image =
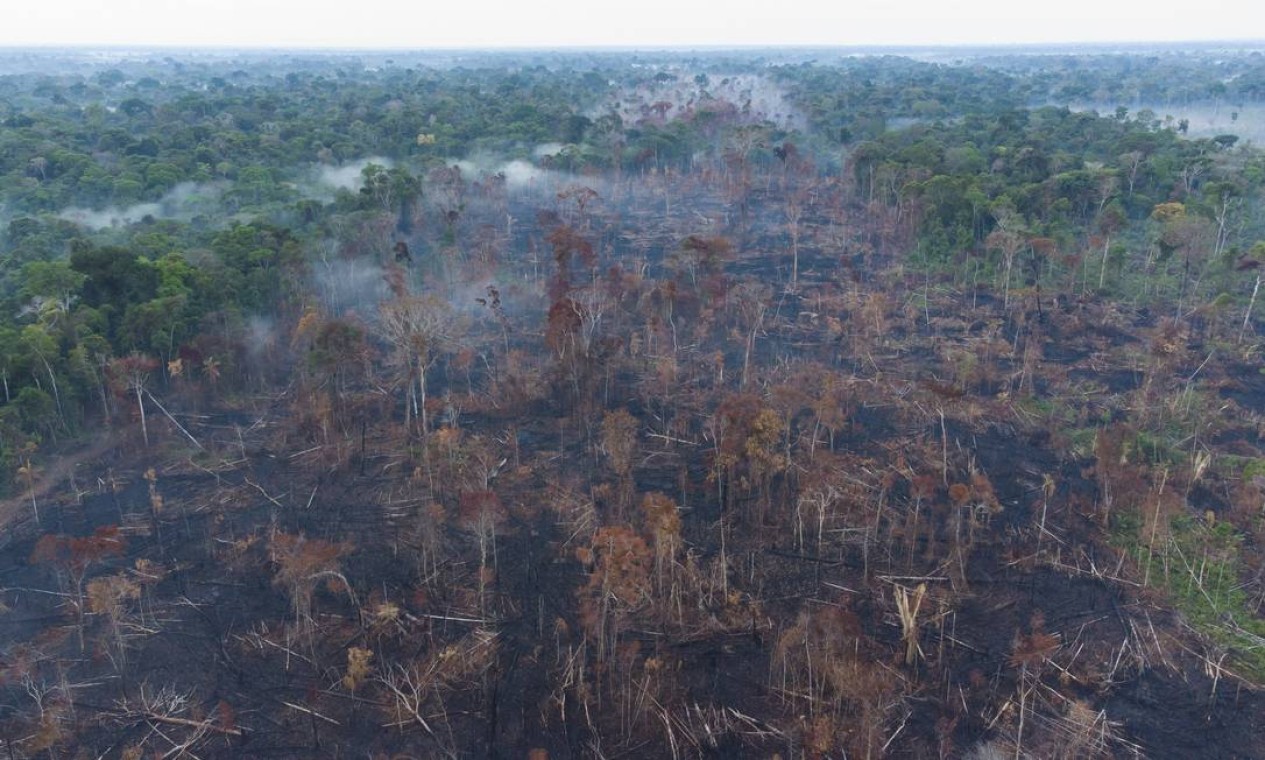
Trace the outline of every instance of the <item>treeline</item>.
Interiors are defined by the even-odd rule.
[[[136,354],[196,378],[204,374],[219,383],[247,382],[246,357],[271,319],[297,319],[311,296],[311,265],[328,259],[384,261],[400,240],[419,253],[487,255],[511,205],[530,215],[553,199],[509,198],[506,161],[582,183],[654,176],[666,200],[704,186],[730,209],[729,230],[741,246],[759,240],[798,252],[898,260],[964,286],[1068,298],[1106,294],[1135,304],[1172,303],[1175,316],[1202,324],[1249,310],[1265,233],[1258,209],[1265,159],[1232,136],[1193,140],[1149,112],[1100,115],[1050,106],[1032,108],[1048,69],[932,64],[891,57],[771,66],[761,58],[634,63],[598,56],[575,68],[523,65],[476,68],[360,65],[343,59],[269,63],[250,70],[161,62],[78,74],[0,77],[0,194],[8,219],[0,261],[0,372],[7,455],[31,443],[73,435],[88,420],[112,415],[112,363]],[[202,212],[193,216],[156,209],[136,222],[86,227],[58,213],[75,204],[102,209],[160,199],[185,182],[215,185]],[[762,88],[779,93],[804,116],[803,130],[768,121],[788,115],[754,113]],[[338,190],[310,188],[312,166],[351,172]],[[461,170],[454,159],[481,156],[483,168]],[[1256,59],[1232,58],[1246,82]],[[1093,72],[1139,63],[1127,55]],[[377,156],[383,161],[357,172],[355,160]],[[830,222],[830,241],[815,230]],[[741,74],[746,90],[730,92]]]
[[[589,122],[582,113],[606,93],[603,78],[543,70],[418,71],[412,70],[314,72],[301,70],[275,75],[228,71],[199,80],[167,67],[157,67],[152,76],[130,79],[114,68],[92,76],[2,77],[0,85],[0,190],[8,214],[58,212],[70,206],[119,207],[158,199],[181,183],[227,182],[234,206],[255,208],[265,201],[289,202],[300,198],[292,184],[297,171],[317,163],[333,165],[368,156],[434,158],[463,155],[480,149],[525,151],[543,142],[578,142]]]
[[[230,182],[229,201],[238,208],[295,200],[294,171],[317,162],[338,163],[365,157],[440,159],[483,151],[528,158],[536,144],[576,145],[588,163],[612,163],[610,150],[592,151],[625,125],[601,119],[621,88],[690,68],[717,75],[767,71],[789,90],[825,142],[837,144],[877,138],[900,121],[948,119],[1061,102],[1111,103],[1126,106],[1164,102],[1243,104],[1261,99],[1265,66],[1252,56],[1162,58],[1111,56],[969,60],[960,65],[931,64],[890,56],[767,67],[764,58],[706,57],[629,67],[607,57],[559,58],[545,64],[472,68],[369,66],[355,59],[252,62],[192,65],[175,62],[134,63],[87,73],[0,75],[0,190],[7,214],[57,212],[71,206],[105,207],[156,201],[182,182]],[[633,159],[649,148],[685,159],[706,143],[690,133],[656,124],[635,128],[623,157]]]

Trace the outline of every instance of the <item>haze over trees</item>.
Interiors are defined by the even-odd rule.
[[[1265,156],[1257,147],[1265,79],[1258,49],[1074,51],[633,53],[101,55],[0,50],[0,757],[394,757],[1252,757],[1262,753],[1265,618],[1260,273],[1265,265]]]

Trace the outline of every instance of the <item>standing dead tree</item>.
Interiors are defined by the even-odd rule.
[[[113,361],[110,365],[110,373],[121,393],[131,393],[135,395],[145,446],[150,444],[143,396],[148,393],[146,387],[151,373],[160,366],[158,360],[142,354],[135,353]]]
[[[119,533],[117,526],[104,526],[96,529],[92,535],[82,537],[48,534],[37,540],[29,561],[35,564],[50,564],[56,567],[65,589],[72,598],[75,608],[80,648],[84,647],[84,628],[86,608],[85,583],[89,571],[99,563],[111,557],[121,555],[126,547],[126,541]]]
[[[141,585],[124,573],[89,580],[86,588],[88,608],[92,613],[104,616],[107,622],[107,653],[113,661],[116,669],[121,670],[126,663],[126,646],[128,635],[133,627],[130,613],[133,602],[138,602],[141,596]]]
[[[619,498],[619,510],[625,510],[631,502],[634,486],[632,475],[633,464],[638,448],[638,420],[624,409],[606,412],[602,422],[601,446],[607,457],[610,465],[618,478]]]
[[[647,530],[650,536],[654,554],[653,575],[655,590],[653,598],[664,619],[671,618],[680,622],[684,619],[682,577],[682,571],[678,557],[684,546],[681,534],[682,522],[676,501],[659,492],[650,492],[643,497],[642,510]]]
[[[31,502],[35,521],[37,527],[41,525],[35,485],[35,477],[38,469],[33,461],[32,456],[37,446],[36,442],[27,442],[19,452],[19,465],[15,473],[26,481],[29,497]]]
[[[735,305],[738,312],[741,332],[739,336],[744,342],[743,367],[739,387],[744,390],[748,384],[752,357],[755,350],[757,337],[763,332],[765,318],[772,294],[771,288],[766,285],[745,282],[734,288],[730,296],[730,303]]]
[[[438,359],[440,353],[453,339],[455,321],[448,303],[435,296],[413,296],[405,294],[382,306],[380,323],[385,336],[396,349],[396,361],[406,379],[405,426],[409,430],[412,419],[418,419],[420,437],[425,441],[429,433],[429,414],[427,408],[427,372]],[[432,477],[428,445],[423,447],[423,456],[428,478]]]
[[[799,740],[804,746],[806,757],[882,757],[892,735],[891,720],[900,711],[905,687],[896,671],[882,665],[876,652],[870,650],[859,616],[844,604],[833,604],[800,613],[794,620],[787,621],[771,651],[769,689],[806,718]]]
[[[1016,258],[1025,246],[1025,240],[1020,231],[1003,226],[999,221],[999,228],[990,233],[985,242],[986,247],[990,250],[997,250],[1002,254],[1003,308],[1008,311],[1011,287],[1013,266]]]
[[[577,549],[577,557],[589,570],[588,583],[579,590],[581,622],[596,644],[598,661],[605,661],[608,655],[614,652],[623,626],[628,618],[649,603],[652,594],[651,577],[653,554],[643,538],[627,526],[615,525],[600,528],[595,534],[591,546]]]
[[[495,579],[497,567],[496,556],[497,527],[508,518],[508,513],[496,493],[490,490],[479,490],[462,493],[459,498],[459,522],[462,527],[474,535],[478,544],[480,558],[477,583],[480,614],[487,615],[487,586]]]
[[[310,632],[312,627],[312,599],[317,586],[323,580],[339,580],[355,606],[359,606],[349,583],[339,570],[340,561],[348,549],[347,545],[278,532],[273,535],[269,547],[271,560],[277,566],[273,584],[285,589],[290,599],[296,624],[302,632]]]

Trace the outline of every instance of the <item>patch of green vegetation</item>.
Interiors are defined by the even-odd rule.
[[[1243,458],[1244,462],[1242,466],[1242,477],[1244,481],[1249,480],[1254,477],[1265,476],[1265,459],[1257,459]]]
[[[1109,544],[1132,553],[1137,549],[1138,537],[1142,523],[1140,515],[1135,511],[1123,511],[1117,510],[1111,514],[1108,535]]]
[[[1015,403],[1017,408],[1025,415],[1041,419],[1049,429],[1063,433],[1070,433],[1076,428],[1080,421],[1079,409],[1066,398],[1053,396],[1041,397],[1028,396],[1016,398]]]
[[[1094,448],[1098,432],[1098,427],[1084,427],[1073,429],[1067,432],[1068,446],[1077,459],[1087,459],[1093,456]]]
[[[1145,530],[1141,516],[1136,513],[1122,513],[1114,517],[1111,532],[1112,543],[1128,551],[1138,564],[1141,575],[1152,586],[1162,589],[1174,606],[1195,629],[1225,649],[1229,655],[1229,669],[1258,683],[1265,682],[1265,621],[1258,617],[1241,578],[1243,569],[1242,556],[1243,537],[1230,523],[1217,521],[1210,515],[1202,519],[1185,513],[1171,520],[1167,539],[1152,546],[1143,534]]]
[[[1177,446],[1182,437],[1179,430],[1160,430],[1156,431],[1140,430],[1126,445],[1133,450],[1129,452],[1130,458],[1139,457],[1148,464],[1154,467],[1179,466],[1187,461],[1188,455]]]

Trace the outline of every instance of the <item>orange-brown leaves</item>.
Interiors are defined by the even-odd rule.
[[[554,256],[559,268],[559,272],[565,275],[569,270],[573,257],[577,257],[584,266],[591,267],[597,261],[593,244],[568,225],[560,225],[550,233],[548,240],[553,250]]]
[[[276,584],[281,585],[291,585],[317,574],[336,570],[340,559],[348,549],[344,544],[332,543],[317,539],[309,539],[302,535],[292,535],[278,532],[273,537],[269,547],[273,560],[277,566]]]
[[[586,633],[595,641],[598,659],[602,661],[613,651],[624,619],[651,600],[650,566],[653,560],[645,540],[633,529],[623,524],[597,529],[590,547],[577,547],[576,557],[589,568],[588,582],[579,591],[579,617]]]
[[[921,501],[927,501],[932,499],[935,495],[938,486],[939,480],[936,476],[929,474],[923,474],[914,477],[911,484],[911,492],[914,497]]]
[[[888,730],[887,721],[891,710],[900,700],[900,687],[894,671],[877,663],[861,630],[861,622],[849,609],[823,605],[801,613],[793,624],[788,624],[777,639],[771,658],[771,687],[784,699],[798,701],[812,722],[807,726],[802,738],[809,753],[833,756],[881,756]],[[844,716],[849,717],[850,730],[831,733],[828,729]],[[819,720],[819,716],[830,716],[830,721]]]
[[[342,685],[354,693],[362,683],[368,679],[373,672],[372,660],[374,652],[368,649],[354,646],[347,649],[347,663],[344,676],[341,681]]]
[[[612,469],[621,477],[626,477],[631,473],[633,458],[636,452],[638,424],[636,418],[623,409],[606,413],[602,425],[602,445],[611,463]]]
[[[681,526],[681,521],[677,506],[674,500],[659,492],[649,492],[643,498],[642,507],[647,527],[657,543],[665,538],[672,537],[679,537]]]
[[[459,496],[458,517],[459,524],[468,529],[476,531],[486,530],[506,519],[507,513],[498,495],[490,490],[465,491]]]
[[[111,382],[111,386],[117,394],[124,395],[144,386],[150,374],[161,366],[159,361],[149,356],[137,353],[113,360],[107,366],[106,373]]]
[[[1030,667],[1039,666],[1051,657],[1061,644],[1059,636],[1046,632],[1044,628],[1044,615],[1038,610],[1030,619],[1030,634],[1017,633],[1013,643],[1009,663],[1014,667]]]
[[[812,402],[812,410],[817,422],[828,430],[832,436],[842,431],[846,426],[851,413],[852,402],[851,393],[844,379],[836,373],[823,368],[809,377],[817,381],[814,387],[809,389],[816,395]]]
[[[600,528],[595,534],[589,555],[594,566],[589,581],[588,588],[609,596],[622,607],[630,609],[637,607],[647,599],[649,592],[650,550],[644,539],[628,526],[617,525]]]
[[[745,443],[745,450],[749,463],[753,479],[759,481],[785,469],[788,463],[784,454],[782,443],[786,430],[785,422],[779,414],[772,409],[766,408],[760,411],[752,421],[750,430]]]
[[[92,535],[85,537],[73,537],[57,534],[46,534],[38,540],[31,554],[30,561],[38,564],[43,563],[59,565],[77,574],[83,572],[87,567],[108,557],[121,555],[126,547],[126,539],[120,535],[117,526],[103,526],[96,529]]]
[[[983,472],[977,472],[971,475],[971,490],[973,498],[980,504],[988,507],[990,511],[996,513],[1001,511],[1002,507],[997,498],[990,479]]]
[[[88,609],[95,614],[104,614],[112,618],[119,618],[127,603],[139,599],[141,594],[141,586],[123,574],[118,574],[95,579],[89,582],[87,586]]]
[[[304,312],[294,328],[291,341],[291,346],[294,347],[307,343],[317,328],[321,321],[321,315],[314,307],[308,307]]]
[[[547,345],[560,356],[574,352],[583,323],[581,305],[570,298],[561,298],[554,302],[548,313],[545,337]]]
[[[277,568],[273,583],[288,591],[297,621],[302,622],[310,618],[312,597],[316,585],[320,580],[340,578],[338,570],[340,560],[349,548],[346,544],[328,542],[317,539],[309,539],[302,535],[291,535],[278,532],[273,537],[269,546],[271,557]]]
[[[236,712],[229,702],[220,699],[216,709],[216,723],[221,730],[225,733],[230,733],[237,729]]]

